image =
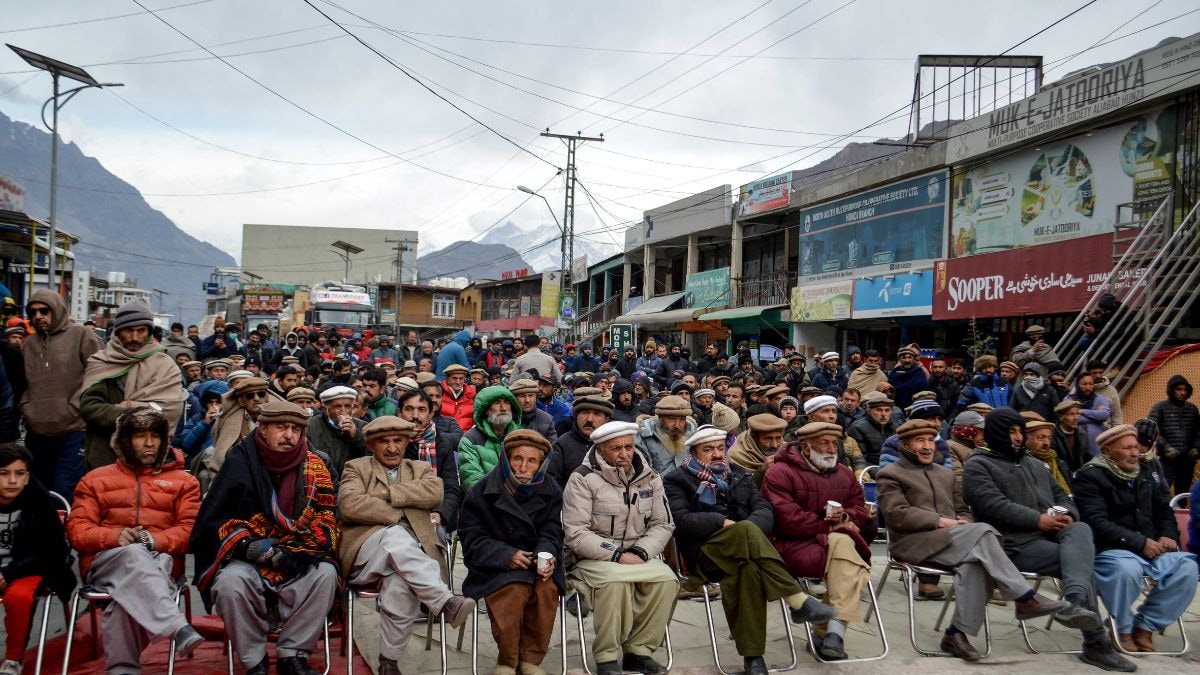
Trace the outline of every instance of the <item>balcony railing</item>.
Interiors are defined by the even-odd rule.
[[[739,291],[738,296],[741,306],[763,306],[785,304],[789,301],[788,290],[790,275],[786,272],[777,272],[757,276],[743,277],[737,280]]]

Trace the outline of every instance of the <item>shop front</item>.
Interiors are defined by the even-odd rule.
[[[728,354],[733,354],[738,344],[744,341],[748,343],[753,354],[758,354],[758,361],[774,361],[782,351],[783,346],[789,343],[791,335],[790,311],[787,305],[780,304],[762,307],[739,307],[701,314],[697,320],[710,324],[723,325],[728,331],[729,339],[726,346]]]

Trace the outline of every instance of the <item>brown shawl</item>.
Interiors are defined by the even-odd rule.
[[[181,384],[178,367],[160,344],[149,342],[136,352],[131,352],[124,348],[119,339],[114,336],[103,349],[91,355],[87,363],[82,386],[75,400],[90,387],[102,381],[117,378],[124,378],[125,400],[145,405],[151,403],[159,405],[170,426],[169,435],[174,433],[174,429],[182,414],[187,395]]]

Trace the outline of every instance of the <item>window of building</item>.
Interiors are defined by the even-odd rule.
[[[435,318],[446,318],[451,319],[455,318],[456,304],[456,296],[450,295],[434,294],[432,302],[432,316]]]

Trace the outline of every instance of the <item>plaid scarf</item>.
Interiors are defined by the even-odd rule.
[[[716,504],[718,494],[725,495],[728,491],[729,465],[723,461],[707,465],[699,461],[693,454],[689,454],[683,465],[685,469],[691,473],[699,479],[699,486],[696,493],[698,499],[701,504],[711,506]]]
[[[423,428],[418,428],[413,435],[417,446],[419,461],[427,461],[436,468],[437,458],[436,440],[437,442],[436,427],[431,418]]]

